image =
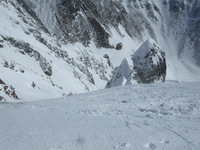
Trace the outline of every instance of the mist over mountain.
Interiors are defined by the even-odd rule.
[[[146,46],[145,52],[151,52],[152,58],[146,55],[138,55],[145,58],[137,59],[141,64],[138,66],[143,66],[152,59],[157,59],[157,67],[152,63],[148,63],[157,73],[148,75],[148,79],[154,79],[150,82],[158,81],[173,80],[182,82],[189,81],[200,81],[200,25],[200,0],[194,0],[97,0],[2,0],[0,3],[0,65],[0,100],[15,100],[20,99],[33,100],[60,97],[70,94],[80,93],[104,88],[115,75],[115,67],[121,67],[126,66],[123,72],[134,72],[137,67],[133,60],[134,55],[139,54],[140,46],[145,42],[152,39],[156,44],[160,51],[156,54]],[[136,79],[132,76],[126,76],[128,81],[134,80],[134,83],[142,83],[147,80],[136,80],[142,77],[140,76]],[[125,82],[124,78],[119,77],[120,81],[120,85]],[[149,70],[145,67],[142,67],[143,70]],[[165,69],[160,72],[160,68]],[[164,79],[160,78],[161,74]]]

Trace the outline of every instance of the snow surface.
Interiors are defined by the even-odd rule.
[[[18,103],[4,102],[0,102],[0,149],[3,150],[88,150],[175,150],[200,150],[200,95],[199,91],[200,87],[200,83],[185,83],[169,82],[167,83],[140,85],[127,85],[99,91],[57,99],[29,102],[22,102]]]

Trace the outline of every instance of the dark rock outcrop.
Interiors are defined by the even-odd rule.
[[[138,83],[152,83],[161,81],[163,82],[165,81],[166,71],[166,63],[165,54],[161,49],[159,45],[152,39],[149,39],[141,45],[137,51],[136,51],[132,57],[133,65],[134,65],[134,69],[136,72],[136,78],[138,79]]]
[[[118,43],[116,46],[116,50],[121,50],[123,46],[123,44],[122,43]]]
[[[105,53],[103,57],[108,60],[107,61],[107,62],[110,67],[112,67],[112,65],[110,61],[110,57],[106,54]]]
[[[0,80],[0,84],[5,84],[1,79]]]
[[[155,40],[160,36],[154,28],[153,24],[162,26],[156,26],[163,35],[162,39],[165,40],[171,36],[172,36],[179,40],[176,43],[177,47],[176,51],[181,54],[187,44],[192,45],[191,49],[187,47],[185,49],[192,52],[197,63],[200,67],[200,57],[199,46],[200,36],[198,35],[199,25],[200,4],[198,0],[164,0],[161,2],[150,1],[132,0],[126,0],[126,4],[124,5],[121,0],[96,0],[98,1],[90,0],[53,0],[47,4],[45,0],[38,1],[30,0],[18,0],[18,2],[22,3],[25,9],[29,8],[33,18],[37,17],[42,21],[44,21],[44,26],[62,42],[71,43],[81,42],[83,45],[88,46],[93,40],[98,48],[104,47],[107,48],[117,48],[110,46],[109,39],[112,35],[112,27],[122,36],[119,26],[123,27],[127,33],[131,37],[141,42],[144,40],[144,33],[148,33],[149,37]],[[47,12],[40,7],[50,7],[51,11]],[[186,38],[190,43],[186,44]],[[141,12],[146,12],[146,16]],[[171,44],[166,41],[166,44],[170,45]],[[165,24],[169,22],[169,26]],[[159,2],[163,5],[158,5]],[[50,24],[54,24],[51,27]],[[165,44],[161,46],[166,46]]]
[[[26,54],[27,54],[31,57],[34,57],[36,61],[39,61],[39,64],[44,73],[48,76],[51,76],[52,74],[52,68],[50,62],[37,51],[32,48],[31,47],[29,43],[26,43],[22,41],[18,41],[13,38],[8,37],[4,37],[4,40],[8,41],[11,45],[20,49],[21,50],[20,52],[25,55]]]
[[[107,82],[106,88],[107,88],[134,83],[146,83],[163,82],[165,81],[166,71],[166,63],[165,54],[161,49],[157,43],[152,39],[149,39],[141,45],[137,51],[136,51],[132,57],[133,64],[134,68],[131,68],[126,59],[123,60],[119,67],[116,67],[113,74],[112,78]]]
[[[93,1],[87,0],[62,0],[58,7],[57,21],[58,21],[60,29],[61,29],[66,39],[71,42],[75,42],[80,41],[87,47],[93,37],[97,46],[98,47],[104,47],[106,48],[111,47],[108,40],[109,36],[108,32],[105,30],[105,26],[101,23],[102,20],[101,15],[98,11]]]
[[[6,95],[14,99],[19,99],[19,98],[16,93],[15,91],[15,87],[14,89],[11,85],[9,86],[2,80],[0,78],[0,92],[2,92]],[[2,96],[0,96],[0,101],[6,101],[6,99]]]
[[[6,99],[4,97],[0,96],[0,101],[6,101]]]

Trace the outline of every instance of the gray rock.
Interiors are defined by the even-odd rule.
[[[106,54],[103,56],[106,60],[107,58],[107,62],[110,67],[112,67],[112,64],[111,64],[109,56]]]
[[[52,68],[50,64],[46,59],[47,58],[41,57],[40,58],[39,63],[40,61],[40,66],[43,71],[46,75],[51,76],[52,74]]]
[[[136,78],[138,79],[138,83],[150,83],[159,82],[159,81],[163,82],[165,81],[166,71],[166,61],[165,54],[160,47],[153,39],[149,39],[141,45],[137,51],[136,51],[132,57],[133,65],[134,65],[134,69],[136,72]]]
[[[121,50],[123,46],[123,44],[122,43],[118,43],[116,46],[116,50]]]
[[[0,84],[5,84],[1,79],[0,80]]]

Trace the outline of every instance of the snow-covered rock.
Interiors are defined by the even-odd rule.
[[[108,82],[106,86],[106,88],[108,88],[122,85],[126,85],[137,82],[135,80],[134,82],[133,76],[133,72],[134,72],[132,68],[130,66],[127,60],[128,59],[124,59],[121,63],[120,66],[116,67],[115,69],[112,77]]]
[[[16,94],[15,90],[11,85],[7,85],[4,81],[0,79],[0,101],[6,101],[6,98],[4,97],[9,97],[11,99],[19,99],[17,95]]]
[[[166,66],[166,61],[165,54],[160,47],[153,39],[149,39],[140,46],[136,52],[132,56],[133,67],[131,68],[129,64],[128,63],[127,59],[125,59],[121,62],[120,66],[115,68],[112,78],[107,82],[106,88],[114,87],[115,86],[126,85],[132,83],[149,83],[160,82],[158,81],[164,82],[165,80],[167,67]]]
[[[153,39],[149,39],[141,45],[137,51],[136,51],[132,57],[133,65],[134,65],[134,69],[136,72],[136,78],[137,78],[139,83],[151,83],[160,81],[164,82],[165,81],[166,73],[166,61],[165,54],[160,47]]]

